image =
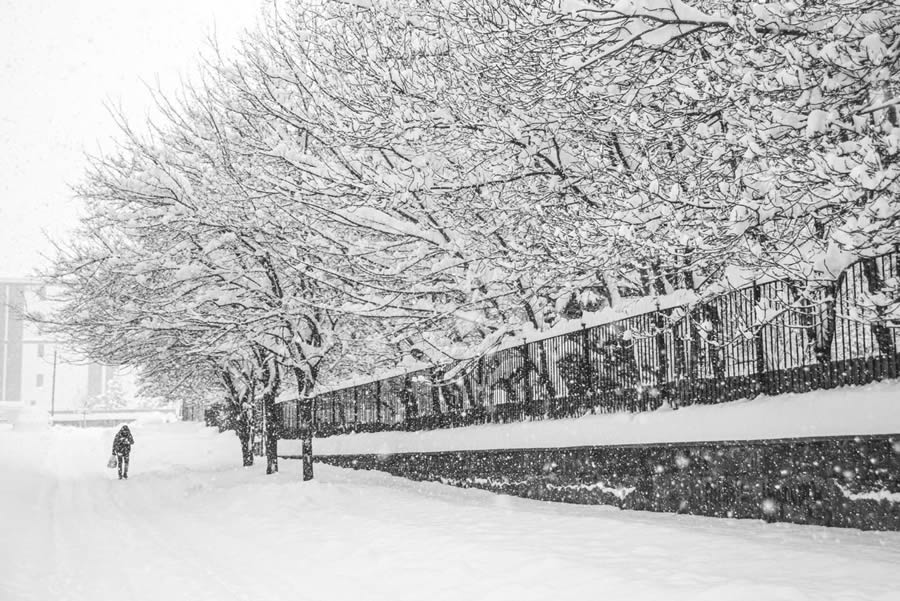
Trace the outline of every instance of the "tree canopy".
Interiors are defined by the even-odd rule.
[[[80,232],[63,250],[51,279],[65,287],[65,306],[53,319],[79,349],[102,361],[135,365],[149,378],[217,383],[238,408],[255,381],[272,400],[289,387],[297,397],[311,397],[317,384],[406,362],[433,362],[478,355],[510,336],[547,328],[572,313],[617,304],[620,296],[664,294],[683,287],[701,294],[740,282],[776,277],[803,280],[809,290],[833,285],[850,262],[885,252],[897,244],[900,175],[900,7],[892,0],[769,3],[663,0],[354,0],[293,0],[268,7],[262,26],[248,34],[233,59],[212,48],[199,76],[178,94],[159,96],[159,116],[145,130],[124,122],[117,151],[93,158],[78,193],[88,204]]]

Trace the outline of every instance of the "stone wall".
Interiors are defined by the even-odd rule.
[[[620,508],[722,517],[747,518],[853,528],[900,531],[900,435],[817,438],[756,441],[736,441],[590,447],[413,453],[382,455],[336,455],[315,457],[317,461],[343,467],[378,470],[417,480],[433,481],[536,499],[571,503],[616,505]]]

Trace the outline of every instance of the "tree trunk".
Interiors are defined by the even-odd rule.
[[[245,406],[245,393],[239,393],[233,378],[226,367],[218,372],[228,392],[227,397],[225,422],[227,429],[233,429],[238,437],[241,445],[243,467],[248,467],[253,465],[252,431],[253,432],[252,416],[247,413]]]
[[[668,382],[669,360],[668,346],[665,332],[668,325],[667,317],[671,310],[657,310],[655,316],[655,326],[656,332],[655,339],[657,350],[658,365],[656,372],[656,389],[661,403],[668,401],[669,397],[668,390]],[[656,409],[658,405],[654,402],[650,409]]]
[[[265,423],[265,442],[264,447],[267,463],[266,474],[278,473],[278,458],[277,454],[278,440],[281,434],[281,416],[275,403],[275,394],[268,394],[264,399]]]
[[[439,416],[443,413],[441,403],[442,387],[438,386],[439,378],[435,378],[433,372],[429,374],[431,386],[430,387],[431,396],[432,414],[435,416]]]
[[[875,310],[876,318],[870,325],[871,330],[881,354],[887,357],[893,357],[896,353],[896,347],[892,330],[885,323],[883,307],[876,305]],[[867,281],[869,293],[873,295],[880,294],[884,287],[884,281],[879,271],[875,257],[862,260],[862,269]]]
[[[838,282],[832,282],[822,287],[820,300],[817,302],[805,295],[801,301],[803,308],[801,318],[804,323],[809,345],[817,362],[821,364],[830,364],[832,360],[831,346],[836,332],[836,315],[835,296],[842,275]]]
[[[538,413],[535,406],[534,391],[532,386],[530,374],[533,366],[528,351],[528,344],[525,343],[517,347],[522,358],[523,366],[522,374],[524,390],[524,397],[523,401],[525,409],[526,415],[534,415]]]
[[[300,418],[301,424],[305,424],[301,427],[302,445],[303,481],[307,481],[312,480],[314,476],[313,465],[313,422],[312,399],[301,399],[300,404]]]
[[[689,357],[689,367],[688,376],[692,381],[696,381],[700,375],[701,349],[702,342],[701,329],[698,322],[703,319],[706,312],[703,304],[698,304],[690,311],[689,316],[690,339],[691,341]]]
[[[695,291],[696,283],[693,270],[693,263],[692,259],[693,251],[692,247],[688,246],[684,248],[684,259],[681,272],[684,288]]]
[[[403,380],[403,386],[400,399],[404,412],[404,423],[407,429],[414,429],[418,414],[418,404],[413,394],[412,387],[412,383],[409,374],[405,374]]]
[[[816,358],[820,363],[830,363],[832,360],[832,344],[836,331],[836,308],[834,298],[836,291],[836,286],[832,284],[827,287],[825,291],[826,298],[819,306],[819,326],[814,346],[814,350]]]
[[[468,398],[469,407],[467,410],[465,406],[465,398],[461,404],[461,410],[467,414],[467,422],[472,423],[476,423],[484,414],[482,401],[476,394],[476,390],[472,383],[471,378],[467,375],[463,377],[463,394]]]
[[[671,325],[671,329],[673,338],[674,380],[668,400],[673,408],[679,408],[685,392],[692,384],[688,371],[687,347],[690,339],[690,314],[687,307],[683,316],[679,322]]]
[[[281,416],[276,402],[281,382],[280,370],[271,352],[258,345],[255,349],[255,357],[259,367],[258,380],[262,388],[262,395],[258,402],[259,430],[262,436],[262,444],[259,452],[266,457],[266,474],[273,474],[278,472],[278,465],[277,452],[278,440],[281,435]]]
[[[619,309],[621,305],[621,298],[618,285],[618,279],[607,273],[604,273],[603,279],[608,295],[610,308]]]
[[[667,288],[668,281],[663,272],[662,266],[658,260],[652,264],[651,268],[653,289],[658,296],[665,296],[669,291]]]
[[[650,274],[650,270],[649,266],[641,266],[637,268],[639,274],[642,290],[642,294],[645,296],[652,296],[653,290]]]
[[[243,414],[240,418],[235,431],[240,441],[242,454],[243,466],[248,467],[253,466],[254,460],[251,438],[251,434],[252,430],[249,418]]]
[[[725,363],[723,357],[723,350],[721,346],[721,337],[722,323],[718,308],[710,304],[705,305],[708,322],[709,321],[711,328],[707,335],[710,363],[713,375],[717,381],[722,382],[725,377]]]
[[[753,334],[754,344],[754,351],[756,376],[760,392],[767,394],[771,394],[766,365],[766,358],[764,334],[765,324],[757,324]],[[753,296],[754,306],[758,308],[763,299],[762,289],[754,280],[753,287]]]
[[[552,407],[558,402],[556,389],[550,377],[550,371],[549,362],[545,345],[546,339],[537,345],[540,365],[537,369],[538,377],[547,395],[547,406]],[[531,367],[536,367],[533,362]],[[541,402],[539,398],[537,402]]]
[[[299,394],[298,417],[302,451],[303,481],[312,480],[314,476],[313,465],[313,437],[314,433],[313,412],[313,400],[310,395],[314,384],[303,370],[295,367],[294,371]]]

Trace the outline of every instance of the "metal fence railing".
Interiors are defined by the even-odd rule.
[[[494,352],[461,365],[445,365],[322,393],[314,400],[314,428],[319,437],[353,431],[414,430],[461,426],[480,423],[567,417],[591,413],[652,410],[667,402],[673,406],[719,403],[763,394],[778,394],[860,384],[900,375],[900,252],[855,262],[831,282],[774,281],[752,285],[690,305],[663,309]],[[285,438],[299,436],[298,403],[281,404]],[[456,376],[444,377],[453,368]]]
[[[203,403],[195,401],[187,401],[187,400],[182,403],[180,410],[180,417],[182,421],[203,421],[205,406]]]
[[[182,421],[203,421],[206,426],[218,426],[224,423],[224,406],[220,403],[211,403],[205,400],[186,400],[182,402],[180,413],[180,417]]]

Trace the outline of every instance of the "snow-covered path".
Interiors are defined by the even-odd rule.
[[[317,465],[317,482],[299,483],[297,463],[283,462],[281,475],[266,477],[260,468],[236,469],[237,443],[232,434],[219,435],[190,423],[136,427],[131,480],[120,482],[104,465],[113,432],[64,430],[40,433],[0,432],[0,598],[4,601],[105,600],[407,600],[681,600],[900,600],[900,535],[635,512],[537,502]]]

